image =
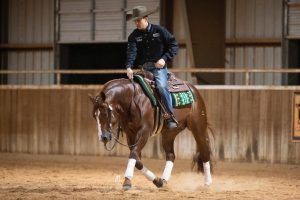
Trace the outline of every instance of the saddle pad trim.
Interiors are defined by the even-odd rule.
[[[152,105],[153,106],[158,106],[157,101],[154,95],[153,94],[152,90],[148,83],[146,82],[142,76],[138,75],[134,75],[134,80],[136,80],[140,85],[148,98],[149,98]]]

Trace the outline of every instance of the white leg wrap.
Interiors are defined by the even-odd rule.
[[[210,186],[212,183],[212,179],[210,171],[210,165],[209,161],[205,163],[203,163],[204,171],[204,184],[208,186]]]
[[[152,181],[156,178],[155,177],[154,173],[153,173],[145,167],[143,165],[143,167],[141,171],[144,176],[150,181]]]
[[[167,161],[165,167],[164,171],[161,178],[165,180],[166,181],[168,181],[170,178],[173,167],[173,165],[174,165],[172,161]]]
[[[125,172],[125,175],[124,176],[129,179],[131,180],[133,177],[134,170],[136,162],[136,160],[134,159],[129,159],[128,162],[127,168]]]

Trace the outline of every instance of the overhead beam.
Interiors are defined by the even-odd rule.
[[[4,50],[8,51],[13,50],[51,50],[55,47],[54,46],[53,44],[46,43],[48,44],[0,44],[0,50]]]

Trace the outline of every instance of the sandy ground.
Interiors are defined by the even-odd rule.
[[[0,153],[0,199],[144,199],[219,199],[281,199],[300,199],[300,165],[282,165],[235,163],[218,162],[215,166],[214,181],[212,186],[208,188],[203,186],[203,176],[190,170],[191,164],[191,160],[177,160],[175,163],[173,173],[167,187],[162,189],[158,189],[136,170],[133,182],[133,189],[126,191],[122,190],[123,175],[127,162],[127,158],[78,156],[46,155],[12,154]],[[162,160],[148,159],[144,159],[144,164],[156,174],[161,175],[165,162]]]

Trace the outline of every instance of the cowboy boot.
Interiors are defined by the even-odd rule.
[[[168,130],[169,129],[170,130],[176,128],[177,128],[178,123],[174,115],[172,114],[169,116],[171,117],[166,120]]]

